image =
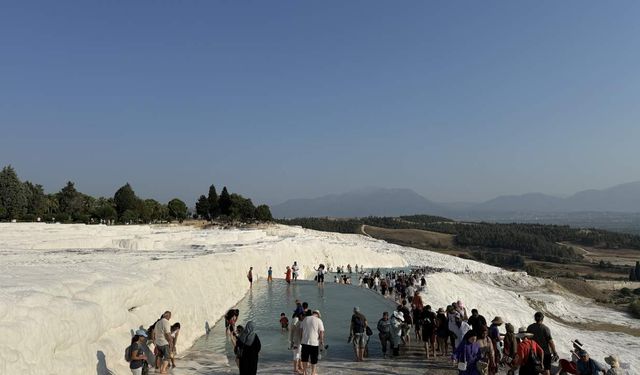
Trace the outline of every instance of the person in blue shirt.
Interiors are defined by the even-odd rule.
[[[578,353],[580,358],[577,363],[577,375],[598,375],[599,372],[606,375],[606,369],[598,362],[591,359],[587,351],[582,350]]]

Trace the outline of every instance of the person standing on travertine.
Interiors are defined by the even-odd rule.
[[[293,280],[296,281],[297,281],[299,274],[299,266],[297,265],[297,261],[294,261],[294,262],[291,268],[292,270],[293,276]]]
[[[301,324],[302,338],[301,360],[303,367],[303,374],[308,375],[307,370],[309,360],[311,363],[311,375],[316,375],[319,351],[319,347],[323,345],[325,328],[321,319],[319,311],[315,310],[311,315],[305,317]]]
[[[170,354],[173,349],[173,338],[171,335],[171,327],[169,321],[172,315],[170,311],[166,311],[162,316],[162,319],[156,323],[154,330],[155,344],[162,359],[162,363],[160,369],[160,374],[167,374],[168,366],[169,366]]]

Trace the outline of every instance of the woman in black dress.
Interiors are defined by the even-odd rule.
[[[261,347],[260,341],[257,335],[254,331],[254,323],[250,321],[245,325],[243,333],[238,338],[235,351],[239,361],[239,371],[240,375],[256,375],[258,362],[258,357]]]

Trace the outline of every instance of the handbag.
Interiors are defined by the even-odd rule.
[[[373,334],[373,332],[369,326],[368,325],[365,327],[366,335],[368,336],[372,336]]]
[[[464,372],[467,370],[466,354],[465,350],[464,352],[463,350],[463,361],[458,361],[457,367],[459,371]]]

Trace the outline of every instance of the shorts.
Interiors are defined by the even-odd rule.
[[[142,371],[143,369],[144,368],[140,367],[135,369],[131,369],[130,368],[132,375],[142,375]]]
[[[319,274],[318,276],[317,274],[317,282],[320,283],[324,282],[324,276],[323,274]]]
[[[164,361],[168,361],[170,357],[170,346],[168,345],[164,345],[162,346],[156,346],[156,347],[158,350],[158,356],[162,358]]]
[[[364,348],[366,345],[367,341],[366,337],[364,333],[355,333],[353,339],[353,343],[354,347]]]
[[[318,346],[314,346],[302,344],[301,351],[301,361],[307,363],[305,362],[309,362],[312,364],[317,364],[318,360],[319,348]]]
[[[545,370],[550,370],[551,368],[551,354],[549,353],[544,353],[543,365]]]
[[[301,358],[301,345],[298,345],[297,348],[293,349],[292,348],[293,355],[293,359],[294,361],[302,359]]]

